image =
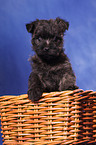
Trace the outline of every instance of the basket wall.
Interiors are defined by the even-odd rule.
[[[42,98],[41,99],[38,103],[32,103],[28,98],[27,94],[22,95],[18,96],[4,96],[0,97],[0,111],[1,119],[3,144],[6,145],[10,144],[19,145],[23,144],[28,145],[49,145],[62,144],[60,145],[67,144],[88,144],[92,143],[95,144],[96,138],[96,92],[90,91],[91,90],[85,91],[78,89],[79,90],[71,91],[55,92],[47,93],[43,94]]]

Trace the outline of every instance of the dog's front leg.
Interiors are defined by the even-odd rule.
[[[73,90],[78,89],[78,86],[76,86],[76,79],[74,75],[72,74],[70,74],[66,73],[66,75],[65,73],[63,77],[60,81],[59,86],[59,91],[69,90]]]
[[[41,82],[37,74],[36,74],[32,72],[31,73],[29,77],[28,84],[28,98],[33,102],[37,102],[40,98],[43,92],[43,87]]]

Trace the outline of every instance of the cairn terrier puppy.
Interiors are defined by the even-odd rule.
[[[43,92],[60,91],[69,90],[73,90],[78,88],[76,85],[76,78],[71,66],[71,64],[67,56],[64,52],[63,45],[64,42],[63,37],[66,30],[68,30],[69,24],[68,22],[62,19],[58,18],[57,17],[54,21],[53,19],[47,20],[37,20],[32,22],[28,24],[26,24],[27,31],[32,34],[32,42],[33,50],[35,51],[35,55],[32,57],[30,59],[32,66],[32,71],[29,77],[28,86],[28,95],[30,100],[32,100],[32,102],[37,102],[40,98],[41,97]]]

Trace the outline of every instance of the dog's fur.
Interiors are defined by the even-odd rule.
[[[78,88],[76,85],[76,78],[68,58],[64,52],[63,45],[63,38],[65,30],[68,30],[69,24],[69,23],[62,19],[58,18],[57,17],[54,21],[53,19],[47,20],[37,20],[28,24],[26,24],[27,31],[30,33],[32,33],[32,38],[33,50],[37,53],[30,59],[32,66],[32,71],[29,77],[28,88],[28,95],[32,102],[38,101],[43,92],[59,91],[68,90],[73,90]]]

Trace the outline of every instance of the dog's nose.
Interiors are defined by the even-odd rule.
[[[48,51],[48,49],[50,48],[46,47],[45,46],[44,51]]]

